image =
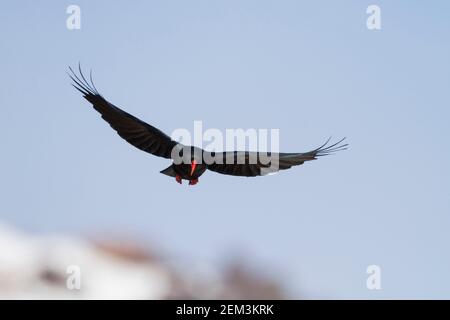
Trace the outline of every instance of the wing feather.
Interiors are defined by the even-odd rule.
[[[243,152],[238,152],[234,151],[228,152],[223,152],[221,156],[223,160],[222,163],[216,162],[212,164],[208,164],[208,169],[222,174],[238,176],[245,176],[250,177],[264,175],[271,172],[288,169],[294,166],[301,165],[307,161],[315,160],[319,157],[333,154],[336,152],[347,149],[348,145],[344,138],[334,143],[330,144],[331,137],[321,146],[311,151],[303,153],[273,153]],[[269,156],[271,160],[269,163],[261,160],[263,156]],[[244,160],[244,163],[239,163],[237,159]]]
[[[83,94],[84,98],[92,104],[94,109],[100,113],[102,118],[125,140],[137,148],[144,151],[160,157],[170,159],[172,150],[177,143],[164,133],[158,129],[148,124],[126,112],[109,102],[99,94],[92,80],[92,72],[90,72],[90,83],[83,74],[79,65],[79,76],[69,67],[69,75],[73,82],[74,87]]]

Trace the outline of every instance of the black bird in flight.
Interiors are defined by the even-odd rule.
[[[188,180],[190,185],[195,185],[200,177],[207,169],[223,174],[249,177],[260,176],[280,170],[284,170],[303,163],[347,148],[348,144],[343,144],[344,138],[333,144],[329,144],[330,138],[320,147],[306,153],[269,153],[242,151],[218,152],[209,152],[193,146],[185,146],[173,140],[167,135],[158,129],[144,122],[109,102],[99,94],[92,80],[92,72],[88,82],[79,67],[79,76],[69,66],[69,75],[73,82],[73,86],[82,93],[85,99],[89,101],[105,121],[125,140],[137,148],[157,156],[172,160],[173,164],[160,172],[175,178],[177,182],[181,184],[183,179]]]

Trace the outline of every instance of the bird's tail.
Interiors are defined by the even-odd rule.
[[[159,172],[166,175],[167,175],[171,177],[176,177],[177,174],[176,173],[173,167],[173,165],[170,166],[165,169]]]

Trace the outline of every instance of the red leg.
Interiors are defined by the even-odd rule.
[[[182,184],[182,179],[180,175],[176,175],[176,181],[180,184]]]
[[[198,179],[194,179],[189,181],[189,185],[196,185],[198,183]]]

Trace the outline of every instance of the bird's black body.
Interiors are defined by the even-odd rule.
[[[161,173],[174,177],[179,176],[183,179],[186,180],[195,180],[199,178],[207,169],[207,165],[205,164],[197,164],[194,171],[193,172],[191,176],[192,165],[190,164],[185,164],[181,163],[183,164],[173,164],[167,168],[161,171]]]
[[[333,144],[328,145],[329,140],[319,148],[305,153],[270,153],[270,163],[264,160],[265,153],[241,151],[236,151],[217,153],[209,152],[193,146],[185,146],[178,143],[158,129],[144,122],[110,103],[99,94],[93,83],[91,75],[88,83],[79,66],[79,76],[70,68],[70,77],[74,82],[74,86],[84,96],[119,135],[124,139],[137,148],[157,156],[173,160],[172,165],[160,172],[175,178],[180,184],[183,179],[193,185],[197,183],[200,176],[207,170],[229,175],[251,177],[264,175],[271,172],[288,169],[293,166],[300,165],[307,161],[314,160],[321,156],[331,154],[337,151],[346,149],[347,144],[341,144],[345,138]]]

